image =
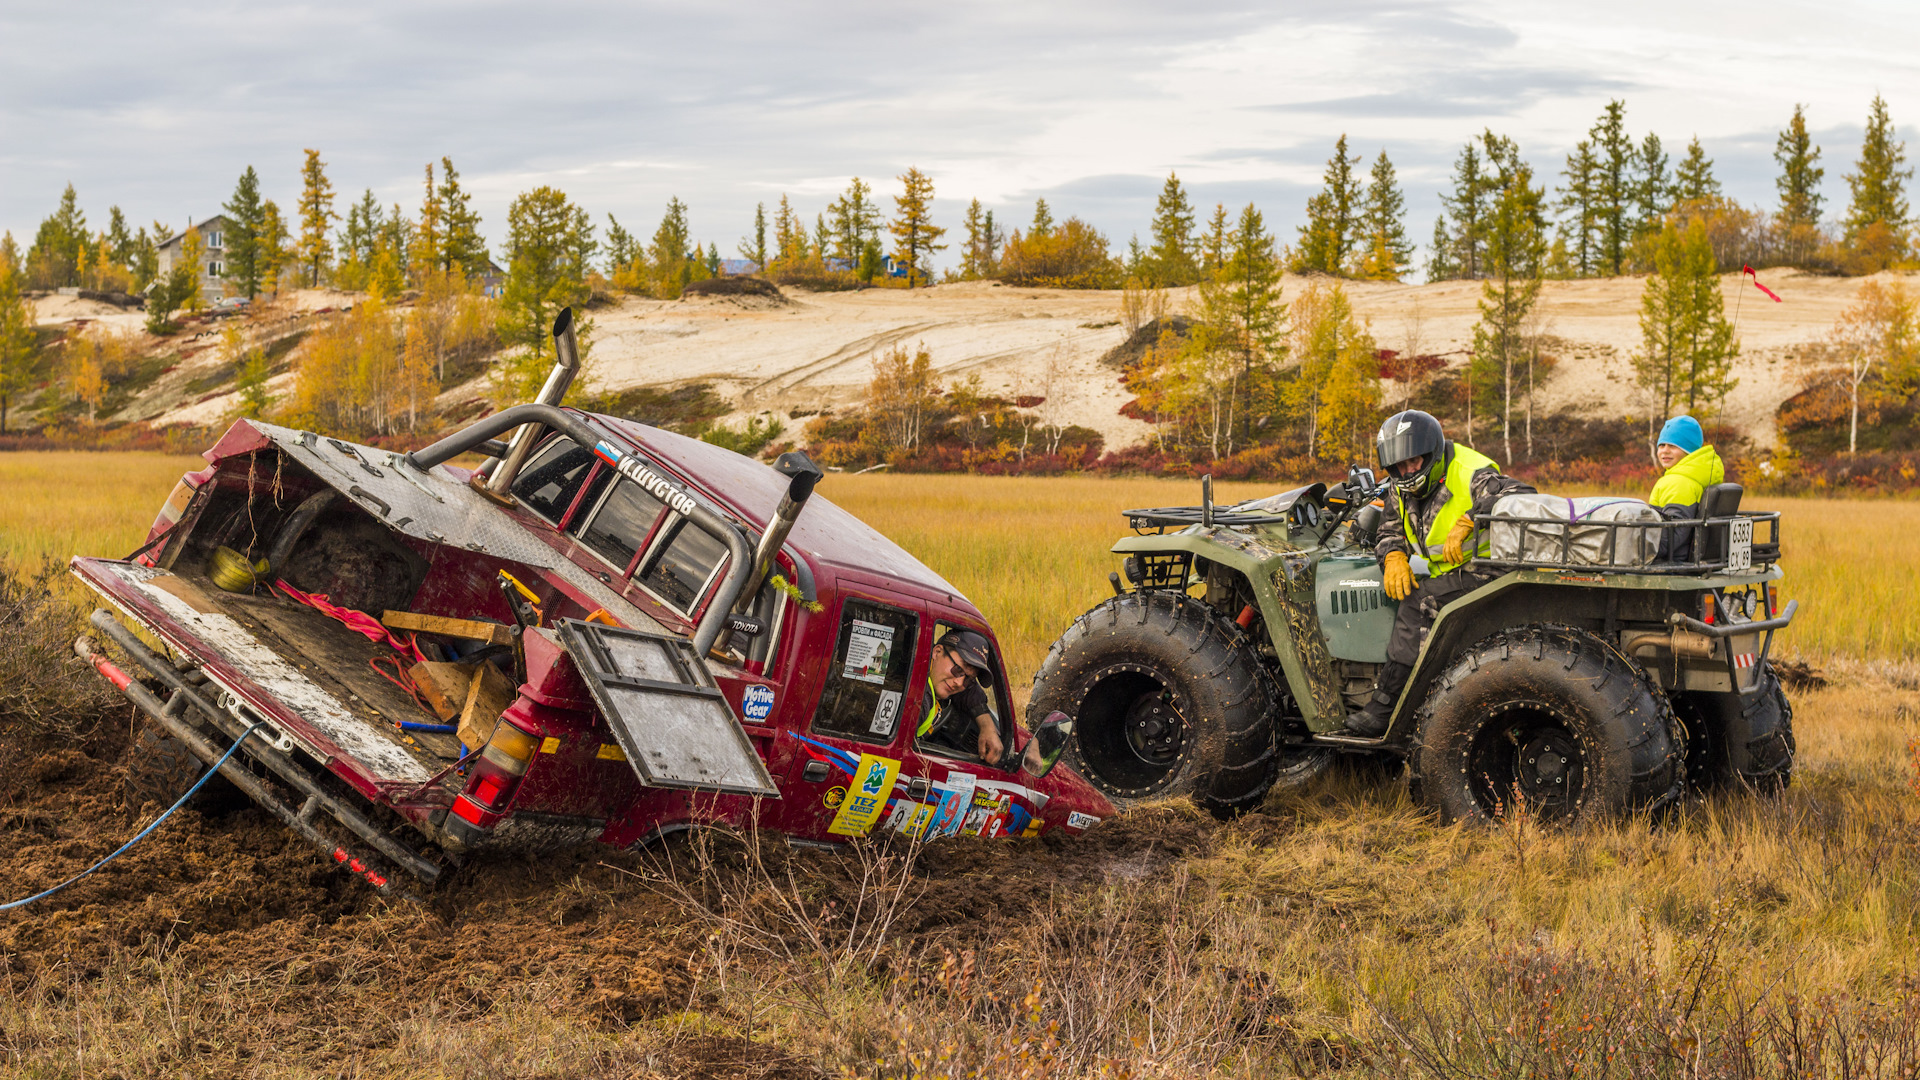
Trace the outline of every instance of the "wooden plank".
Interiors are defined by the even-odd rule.
[[[419,692],[432,706],[439,719],[450,722],[460,714],[473,680],[476,664],[429,661],[413,665],[410,674]]]
[[[488,621],[464,619],[410,612],[389,610],[383,612],[380,622],[391,629],[438,634],[451,637],[482,641],[492,645],[511,644],[512,639],[509,627],[503,624]]]
[[[458,726],[458,738],[470,749],[482,746],[489,740],[500,715],[518,696],[518,691],[512,680],[491,663],[480,663],[478,676],[474,679],[465,702]]]

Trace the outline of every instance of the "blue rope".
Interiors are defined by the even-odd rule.
[[[85,871],[49,889],[24,899],[0,905],[0,912],[22,907],[55,894],[91,875],[128,850],[155,830],[173,813],[179,809],[238,751],[242,743],[261,725],[255,724],[244,731],[227,751],[224,756],[202,775],[178,800],[138,834],[116,850]]]

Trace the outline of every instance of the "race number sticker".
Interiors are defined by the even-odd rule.
[[[976,788],[977,778],[972,775],[952,770],[939,786],[940,793],[933,823],[934,836],[954,835],[961,827],[965,812],[971,804]]]
[[[882,689],[870,727],[870,733],[890,738],[895,728],[902,699],[902,692]]]
[[[895,630],[891,627],[856,619],[851,621],[850,634],[842,673],[844,678],[875,684],[883,684],[892,653]]]
[[[756,722],[764,722],[772,712],[777,697],[772,688],[763,684],[751,684],[744,689],[742,697],[742,713],[744,719]]]
[[[861,756],[856,766],[846,800],[840,807],[828,829],[828,833],[847,836],[864,836],[871,830],[885,806],[897,779],[900,761],[867,754]]]

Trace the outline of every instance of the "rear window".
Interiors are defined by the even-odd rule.
[[[683,518],[673,524],[664,541],[656,544],[656,553],[646,563],[637,578],[650,592],[683,615],[691,615],[728,553],[727,547],[722,541]]]
[[[584,527],[575,529],[583,545],[624,571],[641,551],[664,507],[660,500],[630,481],[622,479],[614,485],[587,519]]]
[[[535,454],[512,484],[512,493],[522,504],[550,522],[559,524],[597,461],[592,451],[581,447],[568,438],[560,437],[551,440]]]

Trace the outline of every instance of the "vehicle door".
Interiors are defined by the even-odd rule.
[[[988,641],[992,685],[980,687],[1003,748],[998,761],[983,760],[977,751],[977,726],[965,724],[967,717],[954,718],[926,685],[919,686],[913,750],[930,783],[924,798],[925,827],[906,826],[927,836],[970,835],[993,837],[1037,835],[1043,826],[1040,815],[1049,798],[1018,770],[1015,748],[1025,736],[1016,722],[1003,657],[990,630],[971,616],[955,612],[935,612],[929,650],[947,633],[964,629],[979,634]]]
[[[917,699],[913,688],[926,677],[927,621],[924,606],[910,599],[843,591],[834,616],[832,645],[810,722],[796,722],[788,735],[797,744],[787,785],[786,828],[825,839],[865,836],[888,819],[900,796],[917,778],[910,755],[912,731],[908,710]]]

